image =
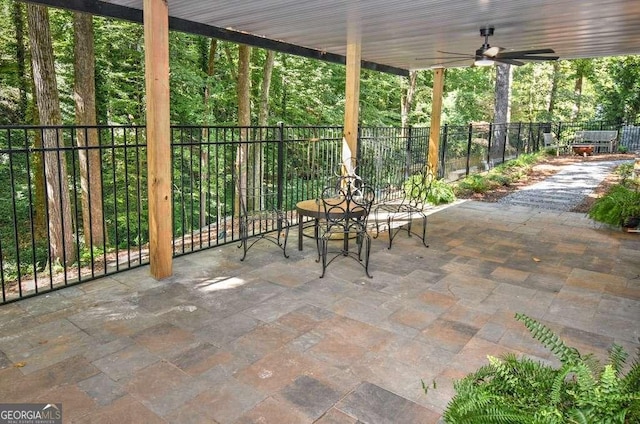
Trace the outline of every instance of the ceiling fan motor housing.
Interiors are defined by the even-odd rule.
[[[476,57],[476,58],[484,56],[485,52],[490,48],[490,46],[488,42],[488,37],[493,35],[495,30],[493,26],[488,27],[480,28],[480,35],[484,38],[484,42],[480,49],[477,49],[475,53]]]
[[[492,26],[491,26],[489,27],[480,28],[480,35],[483,37],[493,36],[495,28]]]
[[[493,27],[483,27],[485,28],[480,28],[480,36],[483,37],[489,37],[493,35],[493,31],[495,31],[495,28]]]

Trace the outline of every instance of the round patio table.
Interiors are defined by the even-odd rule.
[[[303,244],[302,240],[303,236],[303,217],[309,217],[314,219],[314,239],[317,240],[318,236],[318,225],[319,219],[325,217],[326,213],[321,199],[308,199],[297,203],[296,208],[298,216],[298,250],[303,251]],[[349,218],[361,218],[366,212],[365,208],[359,205],[356,205],[352,203],[349,208],[348,215]],[[342,209],[343,211],[346,207],[346,201],[341,202],[343,203],[331,202],[332,206],[337,206],[336,210]],[[342,212],[329,213],[329,218],[339,218],[344,214]],[[348,250],[348,237],[345,241],[345,250]]]

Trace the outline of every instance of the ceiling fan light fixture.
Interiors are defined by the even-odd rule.
[[[490,59],[485,57],[480,57],[482,58],[478,58],[474,61],[474,65],[483,67],[486,66],[490,66],[494,65],[495,62],[494,61]]]

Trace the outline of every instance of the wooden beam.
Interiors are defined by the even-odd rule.
[[[174,17],[169,17],[169,25],[171,30],[200,35],[211,38],[249,45],[288,54],[325,61],[330,63],[345,64],[346,60],[345,56],[296,45],[238,31],[213,26]],[[138,9],[98,0],[27,0],[30,2],[88,13],[98,16],[111,17],[138,23],[142,23],[142,11]],[[366,69],[402,76],[409,76],[409,70],[368,61],[362,61],[361,66]]]
[[[432,99],[432,107],[429,139],[428,162],[433,173],[437,174],[438,163],[439,154],[440,128],[444,81],[445,72],[445,68],[435,68],[434,73]]]
[[[169,37],[167,0],[144,0],[145,82],[146,86],[148,178],[150,267],[152,277],[159,279],[172,275],[172,238],[171,169],[169,83]]]
[[[352,158],[357,158],[358,130],[359,112],[360,76],[361,45],[359,40],[354,42],[350,41],[347,46],[346,65],[346,79],[345,92],[346,98],[345,105],[344,128],[344,136],[350,149]]]

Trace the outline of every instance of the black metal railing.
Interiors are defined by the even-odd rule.
[[[0,303],[5,303],[143,265],[148,263],[147,141],[145,126],[61,126],[57,127],[7,126],[0,128]],[[296,222],[295,205],[300,200],[318,197],[328,177],[338,173],[342,158],[342,126],[294,127],[279,125],[264,127],[223,127],[171,126],[173,226],[174,256],[238,241],[236,193],[232,177],[241,154],[249,182],[277,191],[279,206],[288,211],[290,223]],[[537,151],[542,146],[542,133],[552,131],[561,137],[569,137],[579,129],[618,129],[621,143],[631,150],[640,148],[640,133],[636,127],[609,126],[598,123],[511,123],[506,125],[482,124],[443,127],[440,136],[439,174],[449,180],[485,170],[523,153]],[[359,133],[358,174],[373,185],[382,184],[392,176],[408,175],[424,166],[428,158],[429,127],[394,128],[362,127]]]

